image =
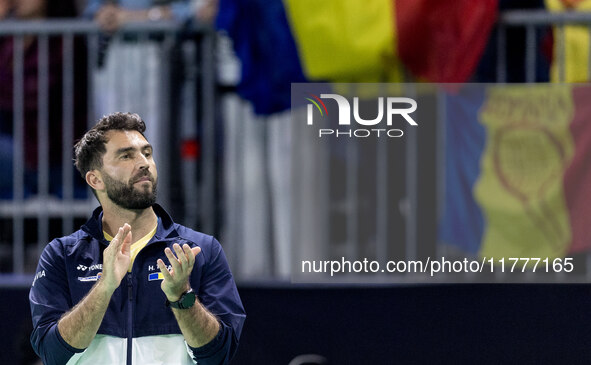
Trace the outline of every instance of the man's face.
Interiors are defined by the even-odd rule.
[[[155,204],[157,191],[157,173],[155,163],[152,156],[152,147],[138,131],[109,131],[107,135],[108,141],[103,159],[103,166],[101,170],[102,179],[105,185],[105,191],[109,199],[118,206],[127,209],[145,209]]]

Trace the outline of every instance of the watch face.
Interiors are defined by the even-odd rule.
[[[181,308],[186,308],[184,309],[190,308],[194,305],[196,298],[196,297],[195,293],[191,290],[183,295],[181,299],[179,305],[180,303]]]

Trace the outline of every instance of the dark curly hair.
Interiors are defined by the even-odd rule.
[[[108,141],[106,137],[106,133],[112,130],[130,131],[133,130],[140,132],[145,138],[144,133],[146,128],[145,123],[138,114],[117,112],[103,117],[98,122],[93,128],[86,132],[78,142],[74,145],[75,157],[75,165],[84,180],[87,172],[102,167],[102,158],[106,150],[106,144]]]

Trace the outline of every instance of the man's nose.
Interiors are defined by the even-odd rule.
[[[140,156],[136,159],[136,163],[140,169],[147,169],[149,166],[148,159],[142,154],[137,154]]]

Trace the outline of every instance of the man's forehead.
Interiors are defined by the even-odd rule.
[[[133,130],[112,130],[107,132],[105,136],[107,140],[106,146],[107,152],[113,152],[123,147],[141,148],[149,144],[145,138],[140,132]]]

